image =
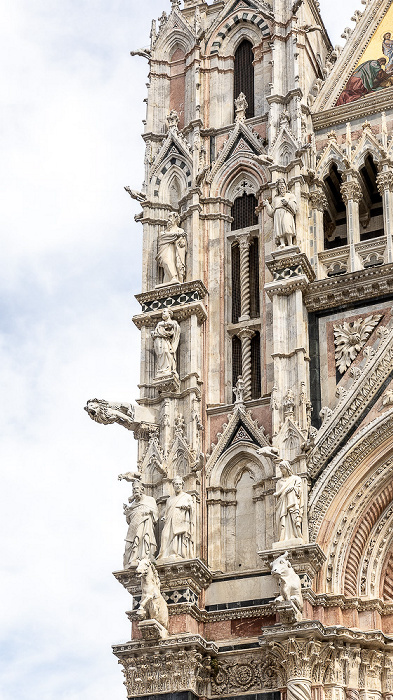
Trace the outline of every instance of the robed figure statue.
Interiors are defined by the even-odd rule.
[[[144,485],[138,480],[133,481],[133,496],[129,500],[130,506],[124,505],[124,512],[128,525],[128,530],[126,538],[126,545],[123,560],[123,565],[125,569],[138,564],[139,560],[146,558],[152,560],[157,548],[157,544],[154,532],[154,526],[158,519],[158,509],[155,499],[144,494]]]
[[[154,340],[154,347],[156,359],[156,371],[155,375],[156,379],[167,377],[176,373],[176,352],[178,347],[180,335],[180,327],[176,320],[172,319],[172,312],[166,308],[162,313],[162,320],[158,322],[156,327],[151,333]]]
[[[283,179],[279,179],[277,183],[277,189],[276,196],[273,198],[272,205],[265,199],[263,203],[269,216],[273,218],[274,234],[275,244],[281,248],[295,245],[296,241],[295,216],[297,212],[297,202],[295,196],[287,191],[286,183]]]
[[[170,284],[183,283],[186,275],[186,266],[187,238],[184,230],[179,227],[180,219],[179,215],[174,212],[170,212],[166,229],[159,234],[158,241],[158,252],[156,258],[159,266],[163,268],[164,273],[163,284]]]
[[[286,541],[288,540],[302,538],[301,526],[304,508],[301,477],[293,473],[288,461],[283,460],[278,465],[283,476],[277,481],[276,490],[274,495],[276,500],[276,512],[280,524],[279,541]]]
[[[190,559],[194,557],[194,543],[193,538],[194,516],[194,503],[191,495],[183,491],[183,487],[184,483],[181,477],[177,476],[173,479],[174,495],[168,498],[163,519],[165,523],[162,533],[161,540],[161,547],[158,559],[169,560]]]

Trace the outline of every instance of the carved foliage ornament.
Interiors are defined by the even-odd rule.
[[[236,661],[230,660],[224,660],[218,663],[216,671],[212,676],[212,694],[220,696],[224,694],[251,691],[258,691],[262,688],[275,688],[277,684],[277,669],[275,663],[270,659],[261,660],[257,658],[248,657],[244,657]]]
[[[335,356],[337,369],[342,374],[344,374],[365,344],[376,326],[382,317],[381,315],[374,315],[363,319],[359,319],[353,322],[345,322],[341,325],[334,325],[334,342],[336,347]]]

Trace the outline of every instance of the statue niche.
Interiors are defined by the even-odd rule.
[[[180,221],[179,215],[172,211],[169,215],[166,229],[159,234],[158,239],[158,252],[156,258],[158,265],[163,269],[164,275],[162,284],[166,285],[183,283],[185,280],[186,270],[187,237],[185,231],[179,227]]]

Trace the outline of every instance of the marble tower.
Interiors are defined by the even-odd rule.
[[[264,700],[393,700],[393,3],[389,0],[365,0],[343,33],[345,47],[331,46],[317,0],[172,0],[151,28],[150,47],[132,52],[148,60],[149,78],[145,131],[145,179],[139,190],[125,189],[142,207],[136,218],[143,228],[142,290],[137,295],[141,311],[133,318],[141,343],[140,394],[134,405],[93,398],[85,408],[96,423],[120,423],[138,440],[138,461],[119,477],[131,483],[129,503],[124,506],[126,546],[115,577],[130,592],[131,641],[112,648],[124,671],[125,697],[170,700],[227,699]]]

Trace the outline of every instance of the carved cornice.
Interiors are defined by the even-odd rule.
[[[308,287],[305,296],[305,303],[308,311],[313,312],[345,305],[393,293],[393,263],[375,268],[370,268],[332,278],[312,282]]]
[[[203,637],[198,634],[193,635],[189,634],[185,635],[175,635],[159,641],[154,646],[158,654],[167,650],[171,650],[198,647],[205,651],[210,651],[214,654],[218,654],[218,648],[215,643],[206,641]],[[143,640],[137,640],[112,646],[113,652],[117,657],[126,657],[130,655],[135,657],[140,655],[147,651],[150,656],[154,652],[152,645]]]
[[[158,573],[163,591],[172,591],[179,588],[183,589],[188,587],[198,595],[200,594],[201,590],[208,587],[212,580],[212,574],[206,565],[199,559],[183,560],[169,563],[155,563]],[[129,569],[112,572],[115,577],[131,595],[136,595],[140,594],[141,587],[140,580],[136,575],[136,567],[130,567]]]
[[[142,306],[142,311],[145,312],[150,311],[152,302],[161,302],[162,306],[155,305],[154,310],[169,308],[169,306],[164,304],[165,300],[171,297],[182,295],[187,295],[196,292],[198,295],[198,299],[204,299],[208,293],[207,289],[201,280],[195,280],[178,284],[174,284],[157,287],[149,291],[135,295],[135,297]]]
[[[144,326],[151,327],[155,325],[157,321],[161,316],[164,309],[171,309],[174,320],[181,321],[195,315],[200,323],[204,323],[207,317],[207,312],[202,300],[206,295],[207,291],[202,282],[188,283],[159,288],[143,294],[135,296],[142,305],[143,313],[135,315],[133,319],[134,324],[140,329]],[[183,287],[188,287],[188,289],[183,291]]]
[[[315,278],[315,274],[307,257],[304,253],[300,253],[297,247],[291,249],[273,252],[270,257],[266,261],[266,265],[273,276],[273,281],[265,284],[265,290],[271,300],[275,294],[288,296],[293,293],[296,289],[306,290],[308,286]]]
[[[326,556],[318,544],[309,544],[299,545],[292,547],[283,547],[280,549],[261,551],[258,554],[262,561],[262,570],[270,572],[270,565],[274,559],[288,551],[292,567],[298,575],[307,574],[312,580],[321,568],[326,560]]]
[[[382,111],[387,111],[393,107],[393,88],[386,88],[378,92],[378,100],[376,100],[374,92],[354,102],[329,109],[312,115],[313,126],[316,131],[335,125],[354,121],[368,115],[375,114],[379,116]]]

